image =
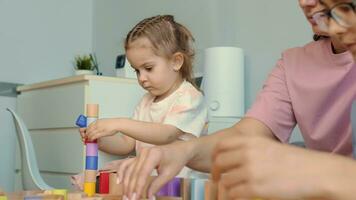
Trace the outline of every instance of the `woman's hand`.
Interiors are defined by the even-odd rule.
[[[181,171],[181,170],[186,164],[189,160],[189,152],[184,144],[186,142],[177,142],[172,144],[160,146],[149,148],[143,148],[139,153],[137,157],[128,160],[121,164],[118,171],[118,178],[124,185],[124,193],[126,197],[129,197],[129,199],[139,199],[144,192],[147,192],[147,196],[150,198],[159,191],[160,188],[162,187]],[[148,191],[142,191],[148,183],[150,179],[151,174],[156,168],[157,170],[158,176],[154,178],[150,185],[148,187]]]
[[[336,189],[338,184],[347,189],[347,185],[341,183],[347,183],[352,185],[348,176],[355,177],[356,171],[354,161],[345,157],[300,148],[276,142],[269,139],[257,137],[243,137],[239,136],[228,140],[221,141],[216,147],[213,157],[213,176],[215,180],[220,180],[227,190],[231,199],[242,198],[254,198],[258,197],[270,199],[329,199],[332,195],[330,191]],[[354,184],[356,179],[352,177]]]

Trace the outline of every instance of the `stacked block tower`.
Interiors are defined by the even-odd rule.
[[[87,138],[85,141],[86,148],[85,149],[86,155],[85,160],[84,191],[89,197],[93,196],[96,192],[96,176],[98,168],[98,145],[96,140],[94,141],[89,141]],[[98,119],[98,110],[99,112],[98,104],[87,104],[86,111],[86,124],[87,126],[91,124],[93,122]]]

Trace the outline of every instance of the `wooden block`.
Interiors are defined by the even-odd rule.
[[[181,184],[181,196],[183,200],[190,200],[191,194],[191,179],[185,178],[183,178]]]
[[[87,104],[86,107],[86,116],[89,117],[96,117],[96,118],[98,117],[99,109],[99,105],[97,104]]]
[[[54,194],[50,195],[40,195],[38,196],[42,196],[42,200],[65,200],[65,196],[58,194]]]
[[[115,173],[110,173],[109,178],[109,194],[118,195],[122,195],[123,193],[123,185],[121,184],[117,184],[116,182],[117,178],[117,174]]]
[[[25,191],[9,193],[5,193],[5,196],[6,194],[8,200],[23,200],[25,196],[35,196],[42,193],[42,191],[38,190],[33,190],[31,191]]]
[[[74,193],[68,193],[67,196],[67,200],[80,200],[86,195],[82,192],[74,192],[76,193],[72,192]]]
[[[84,197],[81,199],[79,200],[103,200],[103,198],[102,197],[98,197],[95,196],[91,197]]]
[[[182,200],[182,197],[156,197],[157,200]]]
[[[54,189],[53,191],[52,189],[52,194],[55,195],[62,195],[64,199],[65,200],[67,200],[67,190],[65,189]]]
[[[216,200],[218,195],[218,188],[217,184],[210,180],[205,183],[205,200]]]
[[[218,193],[217,197],[218,196],[217,200],[228,200],[228,199],[225,187],[220,183],[218,183]]]
[[[84,177],[84,182],[86,182],[95,183],[96,181],[96,179],[97,175],[96,177],[97,171],[95,170],[84,170],[84,175],[85,179]]]
[[[97,194],[96,196],[104,198],[102,199],[105,200],[121,200],[122,198],[123,197],[119,195],[107,194]]]
[[[99,176],[99,188],[98,193],[103,194],[108,194],[109,192],[109,179],[110,173],[106,172],[101,172]]]
[[[93,183],[85,182],[84,185],[84,193],[89,197],[90,197],[94,196],[95,192],[95,186],[96,188],[95,182]]]
[[[118,184],[116,183],[117,175],[116,173],[110,173],[109,178],[109,194],[122,196],[123,194],[123,185],[122,183]],[[142,194],[142,198],[147,198],[147,191],[150,184],[151,184],[154,179],[154,177],[149,177],[148,180],[147,184],[145,186]]]

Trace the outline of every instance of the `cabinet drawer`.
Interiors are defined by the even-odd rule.
[[[52,87],[39,89],[30,91],[26,91],[22,93],[18,96],[17,107],[19,114],[23,119],[25,123],[29,129],[42,129],[51,128],[74,127],[74,123],[78,115],[84,113],[84,99],[85,85],[83,81],[82,83],[63,85],[56,87]]]

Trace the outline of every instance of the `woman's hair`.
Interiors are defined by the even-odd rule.
[[[195,53],[193,46],[194,39],[191,33],[187,28],[180,24],[175,21],[173,15],[158,15],[153,17],[147,18],[139,22],[127,35],[125,42],[125,50],[129,50],[131,43],[139,38],[146,37],[151,43],[153,47],[153,51],[156,55],[165,57],[169,59],[172,58],[173,54],[178,52],[182,53],[184,57],[184,61],[182,66],[180,72],[183,78],[198,88],[195,83],[193,79],[193,62]]]

